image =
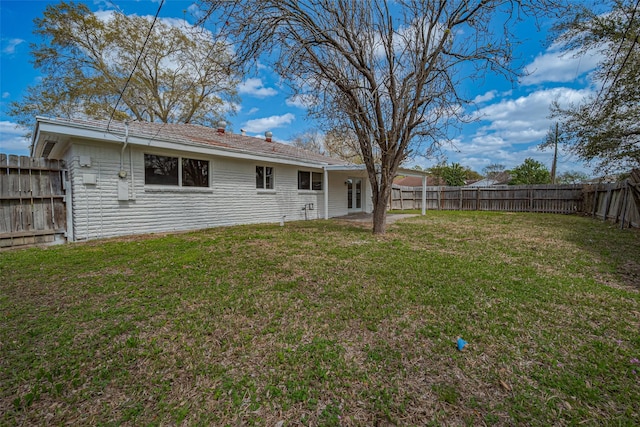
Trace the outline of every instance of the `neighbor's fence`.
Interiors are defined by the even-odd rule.
[[[640,228],[640,170],[635,169],[631,174],[630,178],[621,183],[584,186],[584,212],[590,214],[594,217],[620,224],[621,228],[628,227],[633,227]]]
[[[426,210],[447,210],[529,212],[571,214],[580,213],[583,209],[583,198],[582,185],[537,185],[533,186],[468,187],[426,187]],[[390,208],[402,210],[413,209],[422,209],[422,187],[411,187],[393,186],[392,191]]]
[[[64,240],[64,235],[66,228],[66,214],[62,176],[64,166],[61,162],[43,159],[33,159],[25,156],[21,156],[0,154],[0,248],[4,247],[40,243],[50,243]]]

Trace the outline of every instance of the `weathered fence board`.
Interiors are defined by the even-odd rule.
[[[15,246],[38,243],[50,243],[62,240],[66,229],[66,210],[64,202],[64,191],[62,183],[63,164],[57,161],[42,159],[34,159],[24,156],[0,154],[0,247]]]
[[[630,178],[621,183],[607,184],[600,184],[585,186],[584,191],[585,196],[584,201],[584,212],[590,214],[595,218],[616,223],[620,223],[621,228],[628,227],[633,227],[640,228],[640,171],[637,170],[632,173]]]
[[[581,212],[583,203],[582,185],[541,185],[537,186],[472,187],[426,187],[426,210],[473,210],[496,211],[554,213],[568,214]],[[407,187],[393,186],[390,209],[422,209],[422,187]]]

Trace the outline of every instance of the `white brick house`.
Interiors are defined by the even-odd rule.
[[[74,241],[134,234],[198,229],[235,224],[264,223],[335,217],[351,213],[372,211],[371,191],[363,165],[351,165],[339,159],[331,158],[265,139],[251,137],[195,125],[150,123],[55,119],[38,117],[33,135],[32,156],[64,160],[66,165],[65,181],[67,213],[67,241]]]

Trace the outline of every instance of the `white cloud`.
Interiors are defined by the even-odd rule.
[[[546,131],[551,121],[549,117],[549,109],[552,102],[557,101],[562,107],[570,103],[577,103],[592,93],[587,89],[579,90],[561,87],[541,90],[515,99],[504,99],[497,103],[481,108],[475,113],[475,117],[481,120],[491,122],[480,130],[484,132],[494,131],[499,132],[501,136],[519,139],[519,142],[531,142],[537,137],[540,131]]]
[[[259,110],[259,108],[255,107],[251,108],[247,113],[247,115],[252,115],[258,112]]]
[[[10,97],[10,93],[6,91],[2,93],[2,99],[5,99]]]
[[[18,46],[23,43],[25,43],[25,40],[16,38],[11,39],[7,40],[2,40],[2,53],[5,54],[14,54],[17,46]]]
[[[30,139],[24,137],[28,130],[19,126],[15,123],[7,121],[0,121],[0,153],[6,154],[29,155],[29,147],[31,143]]]
[[[531,64],[527,65],[525,68],[526,75],[521,78],[520,83],[524,85],[533,85],[548,82],[557,82],[561,83],[574,81],[580,76],[594,69],[603,59],[602,55],[599,51],[591,50],[583,54],[579,54],[577,50],[574,50],[563,53],[561,50],[561,45],[556,43],[549,47],[545,53],[538,54]]]
[[[259,98],[264,98],[276,95],[278,93],[275,89],[271,88],[265,87],[261,78],[250,78],[243,82],[238,86],[238,91],[242,94],[247,94]]]
[[[291,97],[286,99],[286,105],[289,106],[298,108],[305,109],[309,108],[319,101],[316,97],[307,93],[306,95],[295,95]]]
[[[481,103],[493,100],[498,92],[495,90],[491,90],[491,91],[484,93],[486,94],[479,95],[474,98],[473,103]]]
[[[193,16],[198,19],[202,19],[205,15],[205,11],[203,11],[199,4],[193,3],[187,9],[188,12]]]
[[[273,116],[257,119],[250,120],[245,123],[242,127],[248,132],[262,132],[267,131],[286,126],[293,122],[296,116],[290,113],[285,114],[280,116]]]

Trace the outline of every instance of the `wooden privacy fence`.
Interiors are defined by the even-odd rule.
[[[640,228],[640,170],[637,169],[631,172],[630,178],[621,183],[609,184],[600,184],[585,186],[584,191],[584,212],[590,214],[594,217],[620,224],[621,228],[627,227],[633,227]]]
[[[582,185],[535,185],[531,186],[470,187],[439,187],[430,186],[426,187],[426,210],[470,210],[547,213],[574,214],[583,212],[583,200]],[[409,187],[393,186],[391,199],[390,208],[402,210],[413,209],[422,209],[422,187]]]
[[[4,247],[40,243],[51,243],[57,241],[64,241],[64,234],[66,230],[66,214],[62,176],[63,166],[62,162],[43,159],[33,159],[25,156],[21,156],[0,154],[0,248]]]

